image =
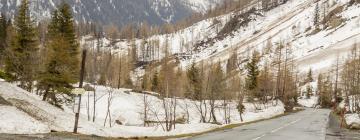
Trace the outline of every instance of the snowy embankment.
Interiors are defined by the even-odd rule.
[[[311,97],[307,99],[306,97],[302,97],[298,99],[298,104],[299,104],[305,107],[314,108],[318,105],[318,97],[316,96],[311,96]]]
[[[108,103],[109,88],[98,86],[96,89],[96,121],[92,123],[93,92],[87,92],[83,97],[81,108],[81,113],[78,131],[83,134],[89,134],[110,137],[130,137],[153,136],[166,136],[202,132],[225,126],[226,125],[220,125],[208,123],[200,123],[200,116],[196,106],[197,102],[185,99],[178,99],[178,104],[176,114],[179,118],[189,118],[188,121],[181,124],[177,124],[175,129],[169,132],[164,131],[160,124],[156,125],[154,124],[147,127],[143,127],[143,105],[144,94],[130,92],[126,89],[110,89],[113,93],[110,109],[112,127],[110,127],[108,121],[104,127],[104,122],[106,115]],[[71,105],[65,107],[65,111],[55,107],[47,103],[42,101],[40,97],[34,94],[25,91],[7,82],[0,82],[0,96],[14,106],[0,106],[1,121],[0,124],[0,133],[26,134],[43,133],[49,133],[51,130],[58,131],[73,132],[74,116]],[[234,103],[230,103],[231,105],[230,112],[231,124],[248,122],[263,119],[270,118],[284,113],[284,107],[280,101],[276,106],[275,102],[264,105],[257,105],[255,110],[254,104],[245,103],[246,110],[243,115],[244,122],[241,122]],[[152,95],[146,95],[147,101],[149,105],[148,121],[163,121],[164,119],[162,104],[161,100]],[[223,111],[220,100],[217,104],[216,113],[217,120],[223,124]],[[87,109],[89,105],[89,112],[91,120],[88,122]],[[186,116],[187,109],[189,113],[189,117]],[[209,119],[209,111],[206,118]],[[116,123],[118,120],[122,125]],[[88,94],[90,101],[88,104]]]
[[[0,105],[0,133],[24,134],[47,133],[50,132],[50,128],[48,126],[41,122],[29,116],[25,113],[12,106],[6,106]]]
[[[12,84],[5,82],[0,82],[0,96],[17,108],[20,111],[24,112],[22,116],[26,114],[30,117],[44,124],[48,127],[47,131],[40,131],[40,132],[35,129],[27,129],[25,124],[23,128],[21,124],[19,124],[17,129],[22,131],[26,130],[29,133],[47,133],[51,130],[58,131],[65,131],[70,132],[73,130],[74,120],[74,113],[69,113],[62,110],[48,103],[41,100],[40,97],[32,93],[30,93]],[[95,134],[99,135],[101,134],[106,135],[106,131],[105,133],[100,126],[84,120],[85,119],[80,119],[81,127],[80,132],[86,134]],[[9,133],[6,131],[1,131],[6,127],[0,124],[0,133]],[[45,129],[41,129],[42,125],[35,125],[32,127],[38,127],[38,129],[43,130]],[[1,121],[7,120],[12,121],[13,118],[3,118],[6,119]],[[19,123],[15,123],[8,127],[14,126]],[[18,133],[21,131],[13,131],[12,133]],[[22,122],[19,120],[15,120],[15,122]]]
[[[345,117],[344,115],[346,123],[350,128],[351,129],[360,129],[360,115],[355,113],[353,114],[345,114]]]
[[[346,113],[344,116],[346,124],[348,125],[350,129],[360,129],[360,114],[355,111],[354,107],[355,107],[354,103],[359,101],[357,100],[359,99],[358,97],[356,102],[356,99],[353,97],[355,96],[350,96],[349,99],[349,105],[346,105],[346,103],[344,99],[339,105],[339,107],[345,109]]]
[[[177,124],[175,129],[169,132],[165,132],[161,126],[165,124],[153,124],[147,127],[143,127],[144,123],[144,100],[148,106],[147,117],[147,121],[155,122],[164,121],[164,112],[162,100],[155,96],[151,95],[147,95],[131,92],[127,89],[113,89],[101,86],[96,86],[96,115],[96,119],[95,123],[99,125],[103,125],[106,117],[109,95],[109,93],[112,93],[110,107],[112,122],[111,120],[112,128],[109,127],[109,122],[106,123],[106,130],[111,131],[111,136],[116,137],[120,136],[123,137],[148,136],[166,136],[202,132],[225,126],[226,125],[220,125],[208,123],[200,123],[201,118],[200,113],[198,110],[199,102],[186,99],[177,99],[177,104],[176,115],[178,120],[185,120],[181,124]],[[231,124],[249,122],[273,117],[284,113],[284,108],[282,103],[279,101],[277,106],[275,100],[273,103],[269,103],[265,105],[256,105],[257,110],[252,103],[244,103],[246,110],[243,116],[244,121],[240,122],[240,117],[234,102],[230,102],[230,112]],[[92,90],[83,95],[81,109],[81,113],[83,117],[89,116],[91,121],[93,117],[94,94]],[[224,124],[224,112],[222,106],[222,101],[218,101],[216,104],[216,110],[215,114],[219,123]],[[210,109],[208,106],[208,113],[206,119],[209,119]],[[115,123],[120,121],[122,125]]]
[[[319,98],[317,94],[317,81],[313,81],[315,82],[311,82],[307,83],[299,88],[301,93],[300,92],[300,97],[298,99],[298,104],[304,107],[315,108],[319,103]],[[306,92],[310,92],[308,98],[307,95],[308,93]]]

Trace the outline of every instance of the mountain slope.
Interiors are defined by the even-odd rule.
[[[105,24],[114,23],[120,25],[128,23],[146,21],[151,24],[159,24],[171,22],[175,22],[188,16],[195,12],[205,12],[209,6],[219,3],[223,0],[198,0],[194,2],[190,0],[64,0],[71,5],[76,19],[77,21],[86,22],[97,22]],[[63,0],[30,0],[32,14],[39,20],[50,17],[51,11]],[[15,12],[16,7],[22,1],[18,0],[0,0],[0,11],[5,13],[9,16],[13,17]]]
[[[297,69],[302,73],[307,72],[311,67],[316,73],[325,71],[332,66],[338,56],[343,60],[346,58],[354,43],[359,43],[360,31],[360,17],[359,4],[348,6],[348,0],[338,0],[334,1],[328,0],[315,1],[309,0],[288,0],[287,2],[265,12],[259,10],[256,4],[249,7],[247,12],[234,12],[217,17],[201,21],[183,30],[167,35],[155,35],[145,40],[150,41],[160,41],[160,47],[167,46],[166,43],[171,47],[170,52],[178,56],[183,67],[185,67],[192,62],[222,62],[224,65],[233,53],[237,53],[242,59],[246,59],[254,49],[264,54],[264,58],[270,60],[275,54],[273,53],[278,43],[282,43],[292,47],[293,57],[297,62]],[[329,19],[324,23],[320,23],[317,29],[313,24],[315,6],[320,4],[320,19]],[[130,45],[125,42],[121,42],[117,45],[123,50]],[[160,51],[159,55],[155,51],[155,56],[160,56],[160,58],[155,57],[155,59],[160,59],[164,56]],[[138,40],[138,49],[141,45],[142,40]],[[265,52],[268,46],[270,49],[270,53]],[[140,49],[137,52],[141,53]]]

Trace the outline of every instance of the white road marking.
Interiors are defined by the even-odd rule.
[[[300,118],[296,120],[286,124],[278,128],[271,131],[270,133],[274,133],[284,128],[296,123],[300,121],[301,120],[303,119]],[[251,140],[258,140],[266,136],[268,134],[264,134],[260,136],[253,139]]]
[[[251,140],[258,140],[267,135],[265,134],[262,135]]]

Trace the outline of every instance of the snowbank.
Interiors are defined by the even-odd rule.
[[[313,81],[315,82],[311,82],[307,83],[299,88],[300,90],[300,97],[298,99],[298,104],[302,105],[304,107],[308,107],[312,108],[316,107],[317,104],[318,106],[318,101],[319,97],[315,94],[317,94],[317,81]],[[311,89],[311,93],[309,93],[310,97],[311,98],[307,98],[308,87],[309,88]]]
[[[0,96],[12,104],[18,109],[26,114],[48,126],[50,130],[72,132],[74,124],[74,113],[65,112],[62,110],[48,103],[43,101],[36,95],[28,92],[16,86],[6,82],[0,82]],[[89,134],[102,135],[107,135],[107,133],[103,131],[101,126],[92,123],[87,121],[83,117],[80,120],[80,124],[79,133]],[[12,117],[5,117],[1,121],[9,119],[10,122]],[[10,132],[11,133],[21,133],[21,131],[17,132],[17,131]],[[8,112],[10,111],[5,111]]]
[[[93,98],[92,92],[83,95],[83,100],[81,106],[81,112],[78,131],[83,134],[113,137],[127,137],[150,136],[164,136],[203,132],[226,125],[219,125],[208,123],[200,123],[200,116],[196,106],[197,102],[186,99],[178,99],[178,104],[176,113],[181,119],[186,113],[187,109],[189,112],[189,123],[177,124],[175,129],[169,132],[164,131],[160,125],[152,125],[148,127],[143,127],[143,102],[144,94],[129,92],[129,89],[114,89],[100,86],[96,88],[96,122],[88,121],[87,114],[87,105],[91,111],[92,104],[87,102],[89,94],[90,103]],[[0,82],[0,96],[15,106],[10,107],[0,106],[0,133],[24,134],[45,133],[50,132],[50,130],[72,132],[74,121],[74,115],[71,104],[65,108],[65,111],[55,107],[43,101],[36,95],[23,90],[7,82]],[[251,103],[244,103],[246,109],[243,115],[244,122],[240,121],[238,112],[237,112],[235,103],[230,103],[230,113],[231,123],[241,123],[273,117],[284,113],[284,107],[280,101],[276,106],[275,101],[273,103],[257,105],[256,107]],[[151,111],[149,114],[148,120],[155,121],[163,121],[164,117],[161,100],[151,94],[144,96],[148,99]],[[114,92],[110,108],[111,120],[112,127],[109,126],[107,122],[105,127],[104,122],[106,115],[108,94],[110,89]],[[222,108],[222,100],[215,103],[217,105],[215,115],[220,123],[224,122],[224,116]],[[122,125],[115,123],[120,118],[125,123]],[[157,117],[151,112],[158,112]],[[209,113],[206,118],[209,119]]]
[[[360,129],[360,115],[358,114],[347,114],[343,117],[345,117],[346,124],[348,125],[350,129]]]
[[[0,133],[24,134],[30,134],[45,133],[49,133],[50,131],[49,127],[41,122],[36,120],[25,113],[21,111],[19,111],[16,107],[10,106],[1,106],[0,104]]]
[[[353,109],[353,104],[354,106],[353,102],[354,96],[349,96],[349,105],[346,105],[346,103],[344,99],[339,105],[339,107],[344,109],[349,113],[344,115],[344,116],[346,123],[349,127],[351,129],[360,129],[360,114],[354,113],[357,111],[351,109]]]
[[[164,112],[162,100],[152,95],[146,95],[133,92],[129,92],[129,89],[113,89],[101,86],[95,86],[96,95],[95,99],[96,101],[96,119],[95,123],[99,125],[104,125],[106,116],[109,96],[110,91],[112,94],[112,98],[110,106],[112,120],[111,121],[112,127],[109,126],[109,122],[107,121],[105,130],[113,137],[125,137],[148,136],[166,136],[202,132],[216,128],[226,126],[224,125],[219,125],[208,123],[200,123],[201,117],[196,105],[198,102],[186,99],[177,99],[177,105],[176,114],[179,118],[183,118],[187,119],[187,112],[189,112],[189,123],[181,124],[177,124],[175,129],[169,132],[163,131],[161,124],[153,125],[147,127],[143,127],[144,123],[144,98],[145,96],[149,108],[147,121],[164,121]],[[239,114],[236,108],[236,102],[230,102],[230,113],[231,123],[241,123],[263,119],[270,118],[284,113],[284,106],[280,101],[276,106],[275,101],[273,103],[269,103],[265,105],[257,105],[256,107],[251,103],[244,103],[246,109],[243,115],[244,122],[241,122]],[[91,121],[93,117],[93,109],[94,96],[93,91],[85,93],[82,98],[81,113],[83,117],[89,116]],[[215,115],[220,123],[224,124],[224,113],[222,107],[222,101],[217,101]],[[121,120],[122,126],[116,123],[116,119]],[[208,112],[206,119],[209,119],[210,108],[207,108]],[[71,112],[72,106],[68,106],[66,110]]]
[[[313,108],[317,106],[315,105],[318,105],[318,98],[320,97],[316,96],[311,96],[308,100],[306,97],[302,97],[298,99],[298,104],[303,105],[301,106]]]

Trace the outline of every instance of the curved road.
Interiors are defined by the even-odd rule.
[[[278,118],[255,123],[242,126],[228,130],[205,134],[188,139],[190,140],[325,140],[326,134],[326,130],[328,123],[330,110],[324,109],[307,109],[303,111]]]

